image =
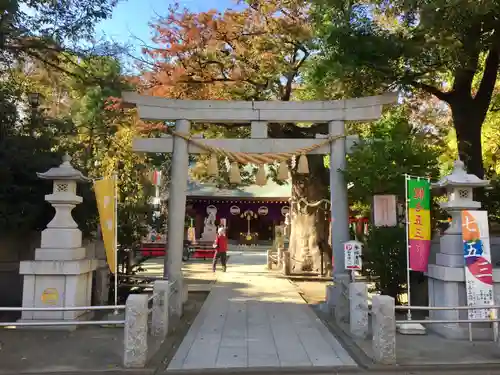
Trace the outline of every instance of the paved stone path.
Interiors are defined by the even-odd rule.
[[[218,272],[216,283],[204,305],[169,365],[168,370],[206,369],[223,368],[341,366],[357,366],[353,360],[326,328],[300,296],[296,288],[286,279],[276,278],[265,270],[266,253],[248,252],[231,253],[227,273]]]

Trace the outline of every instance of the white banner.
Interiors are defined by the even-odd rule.
[[[464,253],[466,292],[468,306],[485,306],[494,305],[493,284],[491,256],[487,211],[462,211],[462,236]],[[495,316],[490,309],[469,310],[469,319],[473,320],[484,319],[489,319]]]

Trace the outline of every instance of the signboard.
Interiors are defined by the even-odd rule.
[[[493,287],[493,270],[492,266],[488,222],[487,211],[468,211],[466,210],[462,212],[462,235],[464,254],[466,293],[468,306],[494,306]],[[468,314],[470,320],[483,319],[490,319],[494,314],[492,310],[488,309],[470,310]]]
[[[407,199],[408,205],[407,220],[408,249],[409,269],[413,271],[427,272],[428,266],[428,260],[430,252],[431,242],[430,191],[430,183],[427,179],[421,178],[413,178],[407,177]]]
[[[396,195],[374,195],[374,225],[377,227],[393,227],[397,226],[397,216]]]
[[[47,288],[42,292],[41,299],[42,303],[48,305],[57,305],[59,298],[59,297],[57,289],[53,288]]]
[[[362,261],[361,257],[362,253],[362,243],[357,241],[349,241],[344,243],[344,247],[345,267],[346,270],[362,270]]]

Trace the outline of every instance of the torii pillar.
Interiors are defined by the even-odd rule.
[[[241,123],[241,125],[251,125],[251,139],[207,139],[202,141],[208,146],[217,147],[232,152],[255,153],[276,153],[289,152],[323,142],[323,139],[268,139],[267,123],[297,123],[301,122],[328,123],[329,135],[318,135],[317,138],[332,136],[345,135],[345,121],[372,121],[380,118],[383,105],[396,103],[397,94],[387,94],[378,96],[332,101],[312,101],[292,102],[270,101],[255,102],[200,100],[177,100],[141,95],[134,92],[124,92],[122,97],[125,104],[136,106],[141,119],[159,121],[175,121],[175,132],[189,134],[191,122],[214,123]],[[133,149],[138,152],[161,153],[173,153],[169,205],[168,230],[168,252],[166,258],[164,274],[169,280],[182,282],[182,257],[189,153],[198,154],[207,152],[179,137],[162,137],[134,139]],[[343,243],[349,240],[347,185],[344,180],[342,172],[346,165],[346,154],[357,137],[347,137],[336,140],[325,146],[316,149],[310,154],[330,154],[330,178],[332,233],[332,244],[335,264],[333,272],[334,280],[338,283],[348,282],[349,277],[345,269]]]

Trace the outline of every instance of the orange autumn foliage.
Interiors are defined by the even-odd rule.
[[[306,3],[298,0],[289,1],[285,4],[281,1],[257,1],[241,10],[228,10],[222,13],[215,10],[199,13],[194,13],[176,6],[171,8],[169,15],[152,25],[155,31],[154,43],[159,47],[147,49],[143,51],[151,62],[140,78],[140,90],[151,95],[172,98],[226,100],[290,100],[293,88],[312,48],[312,33],[308,20]]]

